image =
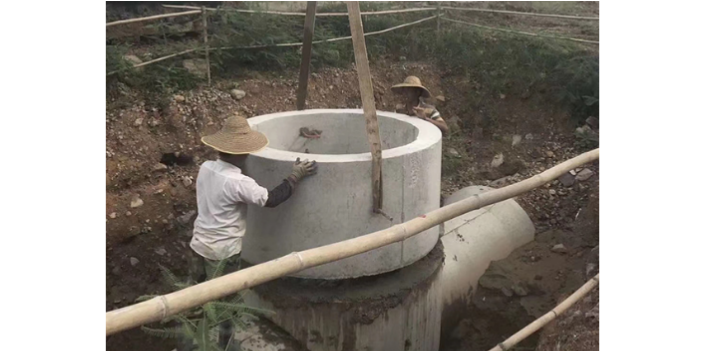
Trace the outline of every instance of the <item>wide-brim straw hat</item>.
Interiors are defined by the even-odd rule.
[[[422,96],[426,98],[431,96],[430,92],[427,88],[423,86],[419,78],[415,76],[407,76],[403,83],[397,84],[391,87],[392,91],[397,92],[403,88],[418,88],[422,90]]]
[[[250,128],[249,124],[245,118],[240,116],[232,116],[226,120],[221,130],[211,135],[202,137],[201,142],[218,151],[230,154],[247,154],[256,152],[266,147],[269,143],[267,137],[263,134]]]

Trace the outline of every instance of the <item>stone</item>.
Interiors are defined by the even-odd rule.
[[[558,178],[558,180],[563,186],[567,187],[571,187],[575,182],[575,176],[569,173],[566,173],[564,174]]]
[[[193,184],[193,180],[189,177],[184,177],[182,181],[184,186],[187,187],[191,186]]]
[[[129,216],[128,217],[132,215],[133,214],[129,211],[128,210],[125,214],[125,216]]]
[[[516,284],[511,288],[514,293],[518,296],[522,296],[521,297],[529,295],[528,294],[528,290],[520,284]]]
[[[530,134],[526,134],[525,139],[528,140],[532,140],[534,139],[534,135],[529,133]]]
[[[113,212],[109,214],[109,216],[111,219],[115,219],[117,216],[116,212]]]
[[[403,111],[405,107],[405,105],[403,104],[396,104],[395,106],[395,110],[398,111]]]
[[[598,130],[599,128],[599,122],[598,118],[594,117],[595,116],[591,116],[586,119],[586,124],[590,126],[593,130]]]
[[[513,135],[512,140],[512,146],[514,146],[518,145],[521,141],[522,140],[522,136],[520,135]]]
[[[448,127],[449,127],[451,131],[457,131],[461,130],[462,122],[460,118],[456,115],[455,115],[448,120],[447,121]]]
[[[136,55],[124,55],[122,59],[128,62],[134,66],[134,65],[141,64],[142,62],[141,58],[140,60]]]
[[[142,199],[138,196],[134,196],[131,201],[130,206],[132,208],[136,208],[141,207],[144,203]]]
[[[513,291],[510,289],[503,287],[502,286],[501,291],[504,295],[508,297],[512,297],[513,295]]]
[[[562,244],[556,244],[550,249],[554,252],[559,253],[566,253],[567,251],[566,247]]]
[[[155,253],[161,256],[165,255],[167,252],[165,248],[161,247],[157,249],[156,248]]]
[[[181,103],[185,101],[187,99],[182,95],[174,95],[174,100],[179,103]]]
[[[206,76],[208,68],[207,62],[203,59],[187,59],[183,61],[183,67],[190,73],[197,76],[204,77]]]
[[[152,169],[153,172],[157,172],[164,171],[168,170],[168,166],[162,163],[157,163]]]
[[[593,176],[594,174],[594,172],[589,169],[585,168],[576,175],[576,180],[582,182],[587,180]]]
[[[182,215],[178,217],[177,218],[178,223],[185,226],[189,225],[194,219],[195,215],[197,214],[197,210],[191,210]]]
[[[506,95],[505,94],[500,94],[499,96],[501,100],[502,98],[502,100],[506,98]]]
[[[230,94],[234,99],[239,100],[243,99],[246,95],[246,92],[242,90],[236,89],[232,89],[230,92]]]
[[[134,122],[133,125],[138,127],[142,125],[144,119],[140,117],[141,118],[137,118]]]
[[[438,95],[437,97],[436,95],[436,100],[440,102],[445,102],[446,100],[446,98],[442,95]]]
[[[496,188],[500,188],[510,184],[510,180],[511,176],[507,176],[493,181],[489,183],[489,187]]]
[[[457,158],[462,158],[462,156],[456,149],[452,148],[448,148],[448,150],[447,151],[449,156]]]
[[[557,191],[553,189],[550,189],[549,192],[549,194],[554,196],[555,195],[557,194]]]
[[[592,263],[588,263],[586,267],[586,276],[591,278],[592,274],[596,268],[596,264]]]
[[[497,168],[503,164],[504,162],[504,157],[502,153],[495,155],[492,161],[491,162],[491,167],[496,168]]]
[[[549,158],[554,158],[555,156],[554,152],[548,150],[546,153],[546,156]]]
[[[131,257],[130,260],[130,262],[132,266],[136,266],[140,262],[137,258],[133,257]]]

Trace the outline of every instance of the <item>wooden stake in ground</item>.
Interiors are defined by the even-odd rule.
[[[371,149],[372,161],[372,180],[373,202],[373,210],[378,213],[382,212],[383,200],[383,190],[381,165],[382,157],[381,146],[378,123],[375,107],[375,103],[366,47],[359,4],[357,1],[349,1],[347,4],[355,58],[360,88],[361,97],[366,124],[366,131]]]
[[[202,14],[203,39],[204,42],[207,71],[207,75],[208,85],[209,87],[211,84],[211,73],[209,55],[208,35],[207,30],[207,12],[204,6],[201,8]]]
[[[304,110],[306,105],[307,90],[309,77],[312,48],[312,42],[314,31],[317,1],[308,1],[307,3],[306,16],[304,24],[304,33],[301,64],[299,76],[299,85],[297,95],[297,110]]]

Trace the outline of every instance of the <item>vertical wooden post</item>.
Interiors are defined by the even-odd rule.
[[[304,25],[304,34],[302,52],[302,57],[299,76],[299,83],[297,95],[297,110],[304,110],[306,106],[306,101],[312,49],[312,44],[315,22],[316,7],[317,1],[308,1],[307,4],[306,15]]]
[[[211,84],[211,73],[209,55],[209,49],[207,29],[207,11],[205,6],[201,7],[202,15],[202,23],[203,39],[205,47],[205,54],[207,70],[207,74],[208,86],[212,85]]]
[[[372,176],[373,208],[374,212],[383,213],[382,209],[383,203],[383,192],[381,162],[382,158],[381,146],[378,123],[375,107],[375,103],[366,47],[359,4],[359,1],[348,1],[347,6],[354,52],[360,88],[361,97],[366,124],[366,131],[371,149],[372,161]]]

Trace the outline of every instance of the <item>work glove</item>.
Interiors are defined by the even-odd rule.
[[[302,161],[298,157],[294,163],[292,172],[289,176],[288,179],[296,183],[308,176],[313,175],[317,173],[317,165],[316,161],[310,161],[306,160]]]

